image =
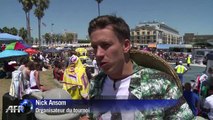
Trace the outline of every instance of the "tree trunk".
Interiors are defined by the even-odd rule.
[[[41,19],[38,19],[38,32],[39,44],[39,50],[41,50],[41,31],[40,27],[41,23]]]
[[[30,24],[30,13],[29,12],[25,12],[26,16],[27,26],[27,42],[28,44],[31,39],[31,35]]]

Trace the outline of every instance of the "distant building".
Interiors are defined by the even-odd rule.
[[[193,33],[185,33],[183,37],[184,43],[187,44],[192,44],[198,42],[208,42],[206,41],[210,42],[208,41],[213,40],[213,35],[196,35]]]
[[[140,44],[148,45],[149,44],[181,44],[182,42],[182,37],[180,36],[178,31],[166,25],[166,24],[154,21],[152,22],[148,22],[140,23],[140,24],[135,27],[137,28],[131,29],[131,40],[133,43]]]

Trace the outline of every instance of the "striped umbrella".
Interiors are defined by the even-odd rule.
[[[21,50],[31,47],[29,45],[19,42],[14,42],[12,43],[11,43],[7,45],[6,46],[5,50]]]

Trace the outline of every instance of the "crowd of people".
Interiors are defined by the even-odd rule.
[[[187,66],[184,66],[182,61],[180,61],[176,64],[175,69],[178,76],[183,86],[183,93],[184,97],[189,105],[190,108],[195,116],[201,116],[207,119],[213,119],[213,115],[211,110],[213,105],[211,101],[212,100],[213,82],[213,75],[212,77],[213,72],[213,68],[212,64],[209,66],[206,66],[205,72],[204,70],[201,75],[197,75],[196,80],[191,80],[190,82],[186,82],[186,80],[184,80],[184,74],[191,69],[191,65],[190,67],[191,61],[190,56],[187,56],[186,61]],[[207,65],[207,63],[211,62],[210,60],[208,61],[207,59],[206,64]],[[189,81],[188,79],[187,81]]]
[[[96,119],[109,120],[109,119],[113,120],[152,119],[179,119],[188,120],[195,119],[195,116],[201,116],[209,119],[213,119],[212,103],[213,89],[212,75],[213,73],[213,67],[208,69],[208,77],[201,76],[195,81],[196,85],[186,82],[184,85],[184,92],[179,85],[175,76],[159,69],[155,67],[145,67],[137,61],[143,61],[143,56],[139,56],[138,60],[132,59],[130,35],[130,30],[128,24],[120,17],[108,15],[100,16],[90,21],[88,31],[89,36],[91,40],[91,45],[94,52],[90,55],[93,63],[94,71],[97,71],[97,75],[93,76],[91,70],[86,65],[87,62],[79,58],[79,54],[74,51],[64,52],[57,55],[41,53],[33,55],[28,59],[24,58],[20,61],[21,64],[18,70],[22,71],[26,81],[29,81],[29,85],[31,89],[38,89],[42,91],[49,90],[40,84],[40,75],[39,71],[43,69],[52,69],[54,78],[62,83],[63,89],[69,92],[72,99],[77,99],[98,100],[109,99],[116,100],[121,99],[148,100],[147,104],[154,106],[147,109],[141,109],[132,111],[127,109],[123,110],[123,109],[112,108],[103,112],[97,111],[92,114],[83,114],[79,119],[83,120],[95,118]],[[153,100],[162,101],[170,101],[175,100],[177,101],[174,105],[159,108],[152,105]],[[181,84],[183,84],[182,74],[184,74],[181,65],[175,68],[178,73],[179,77],[182,81]],[[188,68],[190,68],[190,62],[188,63]],[[148,61],[150,64],[154,61]],[[201,95],[203,99],[199,99]],[[188,70],[184,68],[186,72]]]

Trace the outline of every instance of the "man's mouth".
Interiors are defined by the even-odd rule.
[[[100,67],[104,67],[107,63],[108,62],[101,62],[100,65]]]

